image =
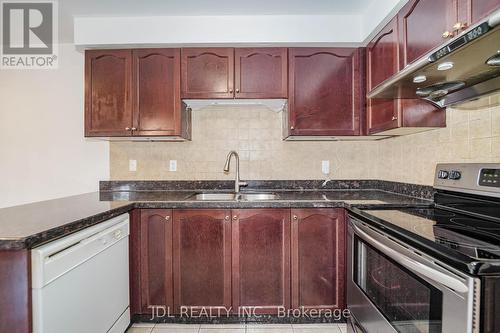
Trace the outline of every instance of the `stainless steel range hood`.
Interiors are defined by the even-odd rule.
[[[440,107],[459,104],[500,91],[500,9],[487,18],[471,27],[444,45],[437,48],[385,81],[380,84],[367,94],[368,98],[414,99],[421,98],[429,101]]]

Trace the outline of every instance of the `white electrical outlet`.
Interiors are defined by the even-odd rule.
[[[324,160],[323,162],[322,160],[321,167],[322,172],[324,175],[328,175],[330,172],[330,161],[326,160]]]
[[[173,172],[177,171],[177,160],[170,160],[169,163],[169,171]]]
[[[130,172],[134,172],[137,171],[137,160],[129,160],[129,170]]]

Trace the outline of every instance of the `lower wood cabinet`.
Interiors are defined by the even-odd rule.
[[[290,209],[241,209],[232,211],[233,217],[232,233],[233,267],[233,307],[241,309],[245,307],[255,307],[255,313],[276,314],[280,307],[290,308]]]
[[[215,307],[231,307],[231,214],[229,210],[200,209],[198,210],[175,210],[173,224],[173,246],[174,310],[178,314],[181,306],[190,308]]]
[[[179,314],[181,307],[200,312],[202,308],[217,307],[232,308],[232,314],[277,314],[284,309],[345,309],[345,221],[343,209],[285,209],[264,208],[260,209],[142,209],[131,212],[130,256],[131,314],[150,314],[153,306],[167,307],[169,314]]]
[[[292,308],[317,309],[345,309],[345,221],[343,209],[314,209],[292,209],[291,236],[291,300]]]
[[[150,313],[152,307],[161,306],[172,309],[173,305],[172,246],[172,210],[166,209],[147,209],[141,210],[140,217],[140,263],[141,313]]]

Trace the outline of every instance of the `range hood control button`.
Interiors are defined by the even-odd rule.
[[[448,179],[449,175],[449,172],[444,170],[440,170],[438,173],[438,178],[441,179]]]
[[[461,172],[459,171],[454,171],[456,170],[452,171],[451,171],[449,175],[449,179],[453,180],[457,180],[461,179]]]

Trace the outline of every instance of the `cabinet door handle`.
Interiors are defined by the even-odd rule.
[[[442,37],[446,39],[447,38],[453,37],[453,33],[449,31],[445,31],[442,35]]]
[[[398,117],[397,116],[393,116],[392,119],[392,121],[394,121],[398,119]]]
[[[131,128],[132,131],[136,131],[138,129],[134,127]]]
[[[229,93],[233,93],[233,89],[229,89]]]
[[[129,127],[125,127],[126,132],[127,131],[130,131],[132,129]]]
[[[236,216],[237,215],[233,216],[233,220],[237,220],[239,218]]]
[[[293,130],[294,130],[294,126],[291,126],[290,129]]]
[[[238,89],[236,89],[236,93],[239,93],[241,91]]]
[[[458,22],[453,26],[453,30],[455,31],[459,31],[464,29],[468,26],[467,25],[466,23]]]
[[[298,220],[298,216],[297,215],[293,215],[293,219],[296,220]]]
[[[170,220],[170,216],[165,216],[165,220],[168,221]]]
[[[230,216],[225,216],[225,219],[226,221],[230,219]]]

